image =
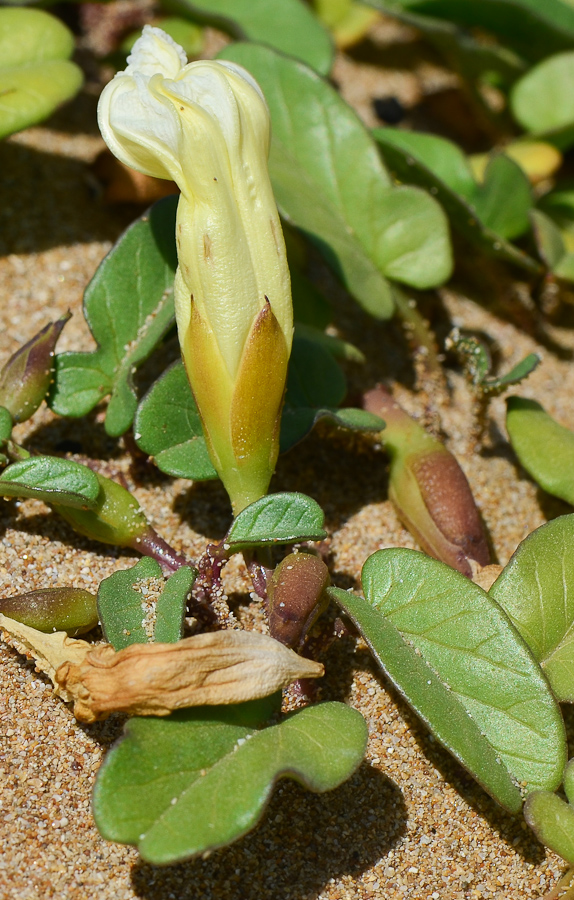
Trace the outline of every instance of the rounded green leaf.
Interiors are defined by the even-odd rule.
[[[100,770],[94,792],[94,816],[99,830],[107,839],[136,844],[143,859],[154,864],[169,864],[227,844],[241,837],[259,822],[277,779],[290,776],[316,793],[332,790],[352,775],[364,756],[368,732],[361,714],[341,703],[325,703],[298,711],[272,727],[259,731],[243,715],[249,703],[236,707],[187,710],[164,719],[130,719],[124,740],[112,749]]]
[[[489,592],[505,611],[528,645],[545,672],[558,700],[574,702],[574,556],[571,551],[574,544],[574,515],[560,517],[538,528],[521,543]]]
[[[88,467],[73,461],[53,457],[39,456],[11,464],[0,475],[0,496],[21,497],[33,498],[67,507],[82,509],[95,508],[100,491],[100,485],[97,475]]]
[[[245,547],[262,546],[268,544],[292,543],[305,540],[322,540],[327,536],[324,527],[324,513],[313,499],[301,493],[287,493],[269,494],[246,507],[235,519],[225,538],[225,543],[235,552]]]
[[[457,146],[442,138],[388,128],[376,128],[373,133],[385,161],[393,175],[402,182],[417,185],[431,192],[447,214],[454,231],[489,255],[533,272],[541,272],[541,264],[507,241],[502,233],[498,233],[479,214],[493,217],[493,225],[498,226],[497,217],[501,208],[507,211],[506,193],[501,199],[498,184],[499,162],[492,171],[492,161],[489,167],[491,174],[485,185],[479,187],[468,170],[468,162]],[[517,221],[521,230],[529,225],[524,213],[530,208],[529,188],[515,163],[512,172],[520,182],[524,200],[529,200],[528,204],[521,204]],[[509,220],[513,231],[514,220],[512,216]],[[502,220],[503,230],[509,223]]]
[[[74,45],[73,35],[58,19],[41,10],[13,8],[0,10],[0,138],[42,121],[54,112],[59,105],[73,97],[81,86],[84,77],[78,66],[68,60],[73,51]]]
[[[574,51],[557,54],[543,61],[533,68],[517,82],[512,91],[510,99],[512,112],[522,127],[529,133],[542,134],[562,149],[569,147],[574,141]]]
[[[415,551],[403,549],[379,551],[368,559],[363,569],[363,585],[367,602],[396,629],[405,644],[415,651],[463,709],[482,735],[482,745],[488,744],[511,778],[526,790],[554,789],[560,784],[566,753],[564,727],[558,706],[540,669],[528,648],[497,603],[479,587],[448,566]],[[447,716],[435,711],[429,690],[428,702],[419,695],[415,702],[423,705],[423,715],[441,741],[458,739]],[[382,664],[409,701],[408,682],[411,676],[404,660],[395,662],[382,646],[379,651]],[[483,764],[479,780],[493,793],[490,780],[500,778]],[[459,759],[474,772],[476,752],[470,766],[458,751]]]
[[[448,278],[452,265],[447,223],[440,207],[425,193],[409,187],[393,188],[372,139],[354,112],[328,83],[303,64],[257,45],[235,44],[225,49],[220,56],[243,65],[255,76],[263,90],[271,112],[272,134],[270,173],[275,195],[283,216],[311,238],[356,299],[372,314],[386,319],[393,314],[394,304],[387,276],[417,287],[435,286]]]
[[[557,422],[535,401],[518,397],[508,397],[507,402],[507,413],[506,424],[511,444],[521,464],[537,483],[546,491],[574,505],[574,433]]]
[[[182,362],[175,362],[154,384],[140,403],[134,421],[134,436],[140,449],[154,458],[159,469],[169,475],[197,480],[214,479],[218,477],[209,456],[197,407]]]

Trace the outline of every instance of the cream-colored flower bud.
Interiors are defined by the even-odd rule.
[[[235,512],[265,494],[277,458],[279,421],[292,336],[292,311],[289,274],[283,237],[267,169],[270,131],[269,111],[257,83],[242,67],[226,61],[199,61],[186,64],[184,51],[159,29],[146,26],[128,59],[128,66],[102,92],[98,114],[101,133],[112,151],[122,162],[148,175],[175,180],[181,191],[177,220],[178,269],[175,284],[176,315],[183,356],[202,420],[212,460],[230,495]]]

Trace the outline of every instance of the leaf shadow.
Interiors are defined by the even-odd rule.
[[[131,875],[133,892],[143,900],[167,900],[175,896],[180,900],[191,900],[201,896],[219,896],[223,886],[228,900],[259,900],[263,897],[272,897],[276,900],[296,900],[317,895],[331,879],[346,875],[359,875],[395,847],[406,832],[407,812],[402,793],[391,779],[367,763],[363,763],[351,778],[338,788],[325,794],[312,794],[291,780],[281,781],[275,791],[260,825],[236,844],[216,851],[207,859],[197,859],[177,865],[161,868],[140,861],[133,866]]]
[[[194,482],[188,489],[177,496],[174,503],[173,509],[180,517],[182,521],[187,523],[195,532],[204,536],[211,541],[221,540],[229,529],[232,521],[232,514],[228,496],[220,480],[210,480],[212,481]]]
[[[70,157],[36,150],[15,141],[0,142],[0,192],[2,196],[2,206],[0,210],[0,255],[36,253],[60,246],[97,242],[113,242],[135,217],[133,209],[107,208],[99,202],[93,178],[86,163]],[[70,195],[76,199],[70,203]],[[64,208],[67,214],[60,214]]]

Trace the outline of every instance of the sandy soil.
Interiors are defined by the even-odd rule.
[[[107,843],[99,837],[90,815],[90,793],[101,758],[122,730],[120,720],[82,728],[31,665],[6,648],[1,650],[1,744],[0,897],[29,900],[101,898],[105,900],[209,900],[311,900],[503,898],[538,898],[554,884],[565,867],[561,860],[540,846],[520,819],[506,815],[434,741],[371,663],[365,648],[343,639],[329,652],[323,698],[343,699],[361,709],[370,727],[367,759],[348,783],[328,795],[313,796],[289,781],[279,785],[262,824],[245,839],[204,859],[161,869],[142,863],[135,849]],[[93,345],[81,313],[82,293],[96,266],[135,213],[133,208],[108,209],[102,205],[88,167],[102,146],[95,124],[96,91],[90,88],[43,127],[33,128],[0,144],[1,221],[0,234],[0,363],[44,324],[69,309],[75,312],[61,339],[60,349],[88,349]],[[505,439],[503,399],[491,403],[491,427],[482,451],[475,451],[473,398],[459,371],[448,369],[448,389],[435,395],[416,390],[400,327],[372,323],[333,285],[337,326],[367,354],[367,365],[348,371],[352,389],[369,386],[382,377],[394,383],[401,403],[424,421],[440,423],[469,478],[500,562],[504,564],[525,534],[569,508],[543,495],[516,465]],[[272,489],[301,489],[317,499],[326,510],[335,580],[343,586],[356,585],[362,563],[376,548],[415,545],[386,498],[385,457],[367,442],[323,430],[280,461]],[[497,342],[500,366],[509,366],[534,349],[542,353],[544,362],[520,392],[538,399],[564,424],[574,427],[574,336],[566,314],[542,335],[530,310],[524,306],[519,328],[509,301],[520,288],[503,271],[422,305],[440,336],[454,323],[484,332]],[[87,455],[105,459],[122,472],[159,532],[193,559],[207,538],[222,537],[229,519],[228,503],[219,484],[193,485],[159,476],[135,483],[121,442],[106,437],[99,410],[87,422],[61,421],[44,408],[16,434],[48,454],[72,447]],[[77,585],[95,591],[101,578],[133,564],[136,556],[83,540],[39,502],[4,501],[0,507],[0,596],[48,585]],[[379,71],[369,62],[340,58],[334,75],[366,118],[371,115],[368,98],[381,91]],[[397,73],[388,50],[392,92],[411,105],[432,85],[445,85],[450,78],[428,59]],[[259,622],[241,561],[236,559],[225,577],[238,618]]]

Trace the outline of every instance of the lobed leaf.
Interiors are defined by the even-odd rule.
[[[225,546],[236,552],[246,547],[293,543],[305,540],[322,540],[327,536],[324,527],[324,513],[313,499],[301,493],[286,493],[270,494],[251,504],[241,511],[235,519],[225,538]]]
[[[519,546],[504,569],[488,592],[504,610],[529,647],[545,673],[558,700],[574,702],[574,559],[572,555],[574,536],[574,515],[566,515],[553,520],[532,532]]]
[[[269,701],[265,704],[243,704],[239,706],[189,710],[170,716],[168,720],[131,719],[126,727],[126,736],[107,756],[99,772],[94,792],[94,817],[101,834],[107,839],[137,845],[143,859],[154,864],[169,864],[227,844],[241,837],[259,822],[277,779],[290,776],[315,792],[331,791],[350,776],[363,758],[368,733],[362,715],[341,703],[326,703],[297,711],[279,724],[260,731],[256,728],[274,710]]]
[[[52,114],[61,104],[75,96],[84,81],[81,69],[69,59],[74,49],[74,38],[68,28],[57,18],[40,9],[0,9],[0,139],[40,122]]]
[[[101,488],[96,474],[88,467],[74,461],[46,456],[38,456],[9,465],[0,475],[0,496],[33,498],[46,502],[79,509],[92,509],[96,507]]]
[[[312,239],[354,296],[368,312],[382,319],[392,316],[394,304],[388,278],[417,287],[435,286],[449,277],[452,265],[447,225],[440,207],[425,193],[409,187],[393,188],[370,136],[356,115],[331,86],[303,64],[257,45],[237,44],[226,48],[219,56],[243,65],[256,77],[265,94],[272,118],[272,143],[270,157],[270,173],[276,198],[283,216]]]
[[[157,561],[149,557],[143,557],[136,565],[127,570],[117,571],[100,583],[97,599],[98,611],[104,636],[116,651],[135,643],[148,643],[149,637],[144,626],[145,612],[143,608],[144,597],[141,586],[150,579],[155,579],[162,583],[163,579],[161,567]]]
[[[84,298],[84,315],[99,348],[92,352],[67,352],[56,356],[55,383],[50,400],[51,408],[60,415],[75,417],[84,416],[106,396],[111,395],[106,415],[105,427],[108,434],[118,436],[131,426],[138,402],[132,376],[139,365],[147,359],[174,321],[173,282],[177,261],[174,235],[177,196],[169,196],[159,201],[126,230],[100,265],[86,290]]]
[[[500,608],[483,590],[454,570],[416,551],[403,549],[379,551],[368,559],[362,571],[366,601],[338,591],[336,599],[357,623],[389,677],[437,737],[502,805],[516,812],[520,807],[519,783],[527,792],[541,788],[554,790],[560,783],[566,752],[564,727],[558,706],[532,654]]]

